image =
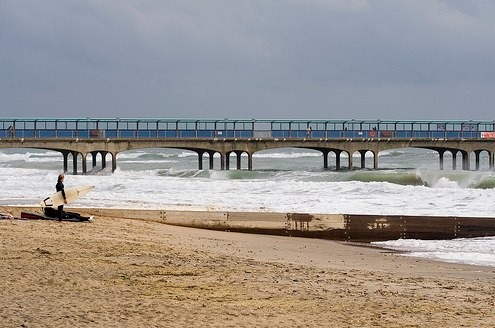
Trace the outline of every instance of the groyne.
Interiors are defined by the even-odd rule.
[[[145,220],[180,226],[225,231],[279,235],[327,239],[344,241],[363,242],[402,239],[447,239],[495,236],[495,218],[485,217],[439,216],[407,215],[376,215],[354,214],[320,214],[298,213],[248,212],[210,211],[171,210],[131,209],[97,208],[69,208],[65,209],[97,217],[110,217]],[[10,207],[18,211],[27,210],[40,212],[40,208]]]

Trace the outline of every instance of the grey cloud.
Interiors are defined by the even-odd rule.
[[[8,0],[0,2],[0,105],[4,116],[193,117],[268,118],[418,118],[461,118],[490,119],[495,77],[495,45],[491,41],[495,26],[495,6],[489,1],[394,1],[390,0],[372,1],[359,0],[219,1],[45,1]]]

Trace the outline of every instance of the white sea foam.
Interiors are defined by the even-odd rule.
[[[416,257],[422,257],[441,260],[449,262],[465,263],[474,265],[495,266],[495,237],[485,237],[481,238],[462,238],[451,240],[432,241],[427,240],[402,239],[393,241],[377,242],[371,243],[374,245],[404,252],[402,255]]]
[[[33,152],[19,153],[8,153],[0,152],[0,162],[32,162],[30,163],[47,162],[62,161],[62,158],[59,153],[55,152],[31,153]]]

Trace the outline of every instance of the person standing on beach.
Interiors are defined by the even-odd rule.
[[[65,178],[63,174],[61,174],[58,176],[58,180],[56,186],[56,191],[59,192],[60,190],[64,199],[64,204],[68,204],[67,203],[66,197],[65,193],[64,186],[63,182]],[[62,221],[64,205],[60,205],[57,209],[57,217],[59,221]]]

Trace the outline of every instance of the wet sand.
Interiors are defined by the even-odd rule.
[[[325,240],[233,233],[171,226],[156,222],[120,218],[119,209],[88,223],[24,220],[0,220],[0,300],[0,327],[11,327],[269,327],[495,327],[495,268],[445,263],[406,257],[385,250]],[[10,212],[19,217],[18,209],[0,208],[0,212]]]

